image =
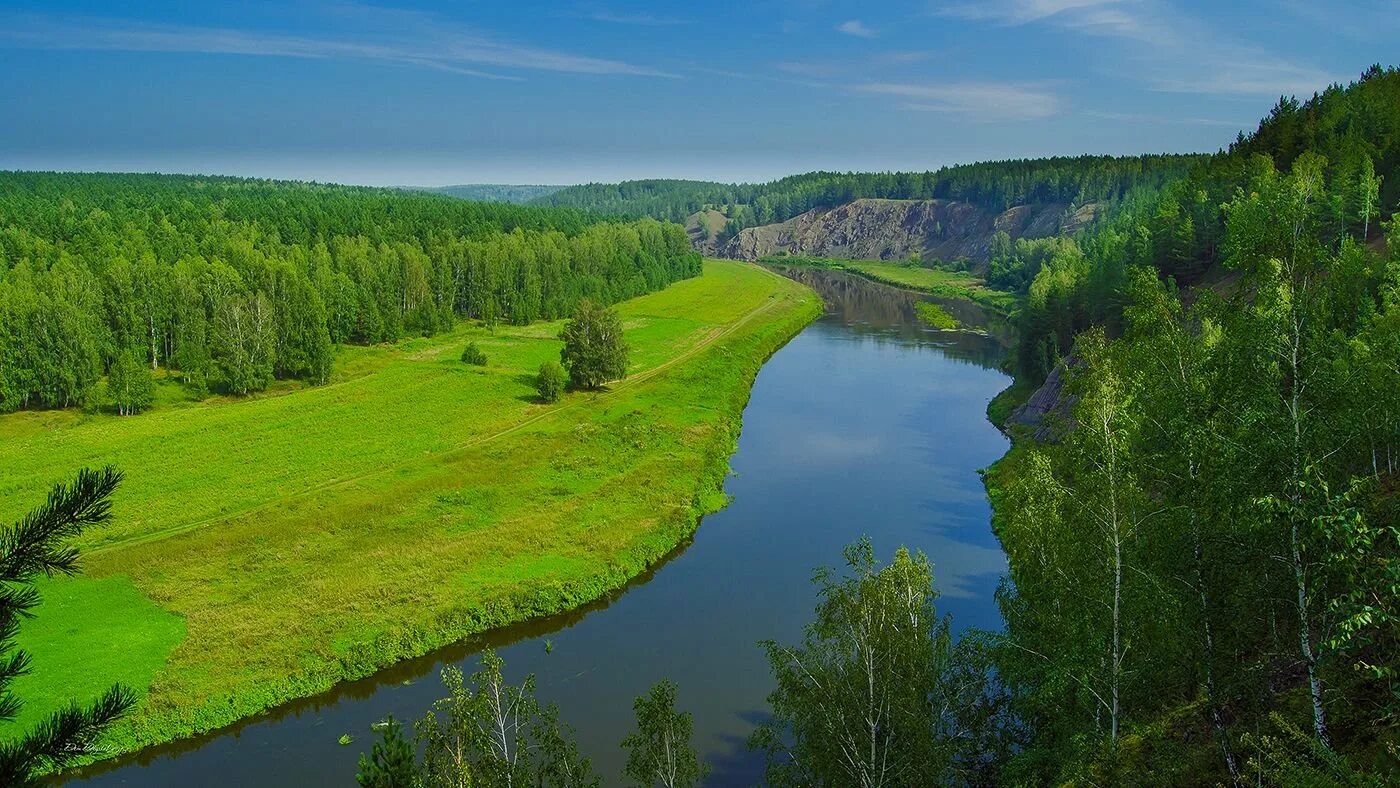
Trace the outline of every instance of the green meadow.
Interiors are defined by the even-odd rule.
[[[140,708],[111,734],[109,745],[119,752],[204,731],[494,627],[579,606],[621,586],[693,534],[701,516],[724,505],[723,483],[752,380],[764,360],[820,313],[820,302],[808,289],[753,265],[707,260],[703,276],[619,305],[633,357],[629,377],[602,392],[572,392],[551,406],[536,401],[532,376],[543,360],[559,358],[558,322],[494,329],[466,323],[450,334],[373,347],[342,347],[327,386],[288,384],[253,398],[191,400],[172,382],[161,383],[157,409],[132,418],[57,410],[0,416],[0,521],[12,521],[41,501],[47,488],[85,465],[115,464],[126,473],[110,525],[83,535],[83,577],[46,583],[38,618],[23,628],[20,642],[34,654],[35,671],[13,687],[28,703],[19,724],[27,724],[69,698],[85,701],[116,679],[145,692]],[[475,341],[488,355],[484,368],[458,360],[466,341]]]

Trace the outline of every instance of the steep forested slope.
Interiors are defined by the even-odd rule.
[[[1326,221],[1317,230],[1332,247],[1348,234],[1373,243],[1381,231],[1380,219],[1391,214],[1400,198],[1400,70],[1374,67],[1349,87],[1334,86],[1302,103],[1290,98],[1282,100],[1254,133],[1240,138],[1224,152],[1196,163],[1185,175],[1165,182],[1160,188],[1138,190],[1077,243],[1056,243],[1053,248],[1004,243],[992,254],[991,275],[1026,283],[1028,296],[1023,314],[1018,374],[1036,380],[1043,379],[1072,346],[1075,334],[1092,325],[1105,325],[1112,335],[1120,329],[1126,272],[1133,266],[1147,266],[1183,285],[1194,284],[1222,261],[1227,215],[1224,205],[1250,186],[1260,167],[1255,157],[1266,156],[1281,170],[1287,170],[1305,152],[1319,156],[1326,201],[1318,207]]]
[[[611,223],[580,211],[467,202],[400,191],[258,180],[175,176],[0,173],[0,410],[90,403],[103,372],[116,368],[125,381],[143,366],[172,368],[188,382],[240,394],[264,388],[275,377],[325,380],[334,343],[391,341],[407,334],[433,334],[460,317],[520,323],[561,316],[583,297],[612,303],[699,273],[699,262],[681,227],[650,220]]]
[[[1007,625],[993,656],[1002,712],[987,732],[1000,745],[996,779],[1011,784],[1186,784],[1379,785],[1393,781],[1400,766],[1400,614],[1400,233],[1394,220],[1400,129],[1400,70],[1375,68],[1351,86],[1331,88],[1306,101],[1283,100],[1258,130],[1182,179],[1134,200],[1106,224],[1057,249],[1034,276],[1023,313],[1022,369],[1040,375],[1072,346],[1074,363],[1057,368],[1064,392],[1047,416],[1056,428],[1022,440],[988,477],[997,533],[1009,557],[1009,577],[999,596]],[[1175,281],[1198,279],[1203,270],[1212,284],[1183,299]]]

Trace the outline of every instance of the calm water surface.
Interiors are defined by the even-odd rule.
[[[403,720],[417,719],[442,692],[437,673],[448,663],[472,671],[483,644],[499,648],[511,681],[535,672],[542,700],[556,702],[608,784],[617,782],[623,759],[618,743],[632,724],[631,700],[663,677],[680,683],[679,704],[694,713],[698,745],[714,767],[714,785],[753,784],[763,764],[745,749],[744,740],[763,715],[772,680],[757,640],[796,640],[815,603],[809,577],[816,566],[838,563],[842,547],[866,533],[884,559],[901,544],[927,552],[934,564],[941,613],[952,613],[955,628],[1001,626],[992,592],[1005,568],[1005,558],[989,529],[989,509],[977,471],[1000,457],[1008,443],[983,417],[987,402],[1010,381],[998,370],[1007,330],[971,305],[944,302],[965,324],[983,327],[986,334],[930,331],[916,322],[912,306],[921,297],[834,272],[787,271],[823,294],[828,311],[762,367],[753,389],[727,489],[733,500],[727,509],[706,518],[693,541],[615,597],[585,609],[454,646],[206,737],[160,748],[80,775],[74,785],[353,785],[357,754],[374,739],[369,726],[390,713]],[[356,738],[350,747],[336,743],[347,732]]]

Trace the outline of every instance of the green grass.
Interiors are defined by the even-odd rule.
[[[144,693],[176,645],[186,636],[185,621],[148,600],[127,577],[115,576],[98,579],[88,577],[40,582],[39,590],[43,598],[40,616],[23,622],[20,641],[32,658],[32,672],[15,679],[11,690],[25,702],[16,720],[0,724],[0,740],[32,727],[50,713],[73,700],[88,704],[117,682]],[[75,640],[83,647],[74,649]]]
[[[846,270],[877,282],[945,297],[967,299],[1008,315],[1016,305],[1018,297],[1014,294],[990,288],[979,278],[969,273],[930,268],[903,263],[796,256],[776,256],[764,258],[759,262],[781,265],[797,265]]]
[[[156,673],[142,707],[111,736],[111,747],[127,750],[213,728],[493,627],[569,609],[618,588],[692,534],[701,515],[724,505],[722,486],[752,380],[763,360],[821,312],[820,302],[809,290],[755,266],[709,260],[704,276],[620,305],[633,363],[629,378],[603,393],[571,392],[553,406],[536,402],[532,377],[542,361],[559,356],[558,323],[486,330],[472,325],[439,337],[340,351],[330,385],[286,388],[274,396],[173,405],[131,418],[52,411],[0,417],[1,520],[11,520],[41,500],[45,488],[82,466],[113,462],[128,474],[115,500],[113,524],[82,538],[85,571],[95,579],[123,576],[159,607],[182,618],[188,631]],[[81,622],[118,612],[95,598],[80,611],[43,607],[38,614],[69,634],[63,647],[81,651],[94,634]],[[486,367],[463,366],[458,357],[466,341],[476,341],[489,358]],[[62,688],[73,676],[41,669],[34,678]]]

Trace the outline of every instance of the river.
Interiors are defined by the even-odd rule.
[[[983,416],[988,401],[1010,381],[996,368],[1004,351],[1006,328],[974,305],[938,300],[963,322],[986,331],[936,332],[917,323],[912,303],[928,298],[874,284],[844,273],[798,269],[783,272],[819,290],[828,311],[772,357],[756,378],[727,487],[729,507],[704,519],[694,539],[618,595],[579,611],[515,628],[425,656],[195,740],[170,744],[78,773],[69,785],[353,785],[357,753],[371,746],[371,724],[391,713],[401,720],[417,719],[442,692],[438,674],[444,664],[459,664],[469,674],[483,644],[499,648],[510,681],[534,672],[542,700],[556,703],[608,785],[617,783],[624,758],[618,743],[632,725],[631,700],[663,677],[679,683],[679,706],[694,713],[698,748],[713,766],[713,785],[753,784],[762,774],[762,761],[747,751],[744,741],[764,712],[772,680],[758,640],[796,641],[813,608],[812,569],[840,562],[841,548],[865,533],[885,560],[900,544],[927,552],[934,565],[939,613],[952,613],[955,628],[1001,626],[993,595],[1006,561],[989,527],[990,510],[977,472],[1003,455],[1008,442]],[[349,747],[337,744],[345,732],[355,739]]]

